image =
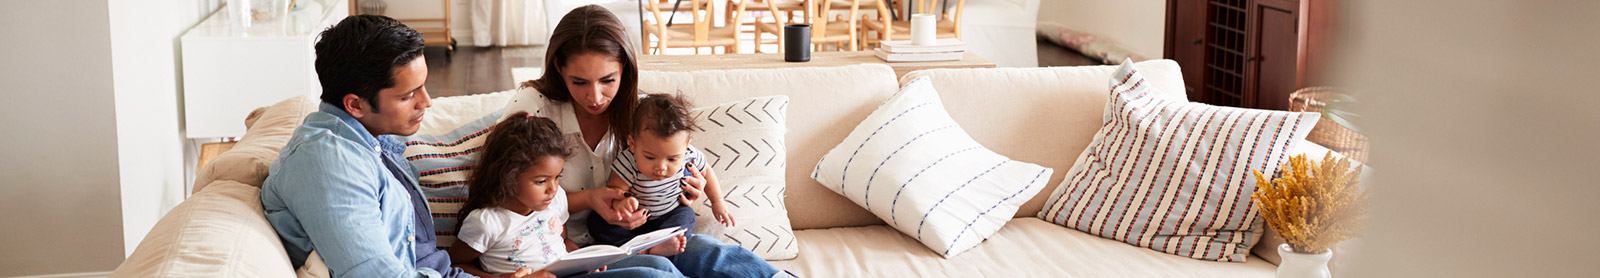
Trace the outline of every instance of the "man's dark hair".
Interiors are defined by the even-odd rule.
[[[379,90],[395,86],[394,68],[406,65],[422,55],[423,43],[420,33],[389,17],[374,15],[357,15],[348,17],[321,33],[315,46],[316,58],[314,65],[322,88],[321,101],[344,108],[341,100],[347,94],[354,94],[371,104],[374,112],[378,112],[378,103],[376,99]]]

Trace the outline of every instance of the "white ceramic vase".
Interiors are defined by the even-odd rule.
[[[1281,262],[1278,266],[1276,274],[1277,278],[1326,278],[1331,277],[1328,264],[1332,256],[1332,250],[1316,254],[1308,254],[1295,252],[1287,243],[1279,245],[1278,252],[1281,258]]]

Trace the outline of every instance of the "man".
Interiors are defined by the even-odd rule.
[[[436,239],[428,207],[418,189],[416,171],[403,158],[404,145],[393,137],[415,134],[431,101],[423,86],[427,75],[419,33],[386,16],[350,16],[322,33],[315,47],[317,58],[314,65],[323,89],[319,111],[310,114],[282,149],[278,160],[272,165],[261,194],[265,214],[283,242],[296,269],[304,265],[314,250],[335,277],[471,277],[457,268],[450,267],[447,253],[435,248]]]

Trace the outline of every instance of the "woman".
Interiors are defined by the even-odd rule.
[[[505,114],[510,115],[520,111],[553,119],[573,145],[574,152],[565,165],[560,182],[568,194],[569,210],[574,212],[569,223],[583,223],[589,217],[602,217],[610,224],[631,228],[637,227],[648,220],[643,211],[619,212],[612,208],[613,201],[624,199],[622,191],[606,188],[605,184],[610,175],[610,162],[618,146],[626,144],[628,120],[632,119],[631,108],[637,103],[638,87],[638,72],[634,49],[627,37],[622,24],[610,11],[595,5],[587,5],[573,10],[561,19],[553,32],[548,45],[543,75],[535,80],[524,82],[522,88],[508,105]],[[736,246],[724,245],[710,236],[697,234],[688,237],[688,244],[680,254],[668,257],[684,275],[692,277],[762,277],[787,276],[749,251]],[[691,201],[703,195],[704,179],[685,178],[684,195]],[[584,225],[567,225],[568,236],[582,245],[592,242]]]

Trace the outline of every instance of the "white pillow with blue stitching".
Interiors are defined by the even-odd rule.
[[[978,144],[949,116],[927,77],[910,81],[894,96],[882,104],[861,123],[838,145],[823,156],[812,173],[813,179],[865,208],[906,235],[918,240],[940,255],[949,258],[977,245],[1002,227],[1021,205],[1043,189],[1053,170],[1039,165],[1011,160]]]

